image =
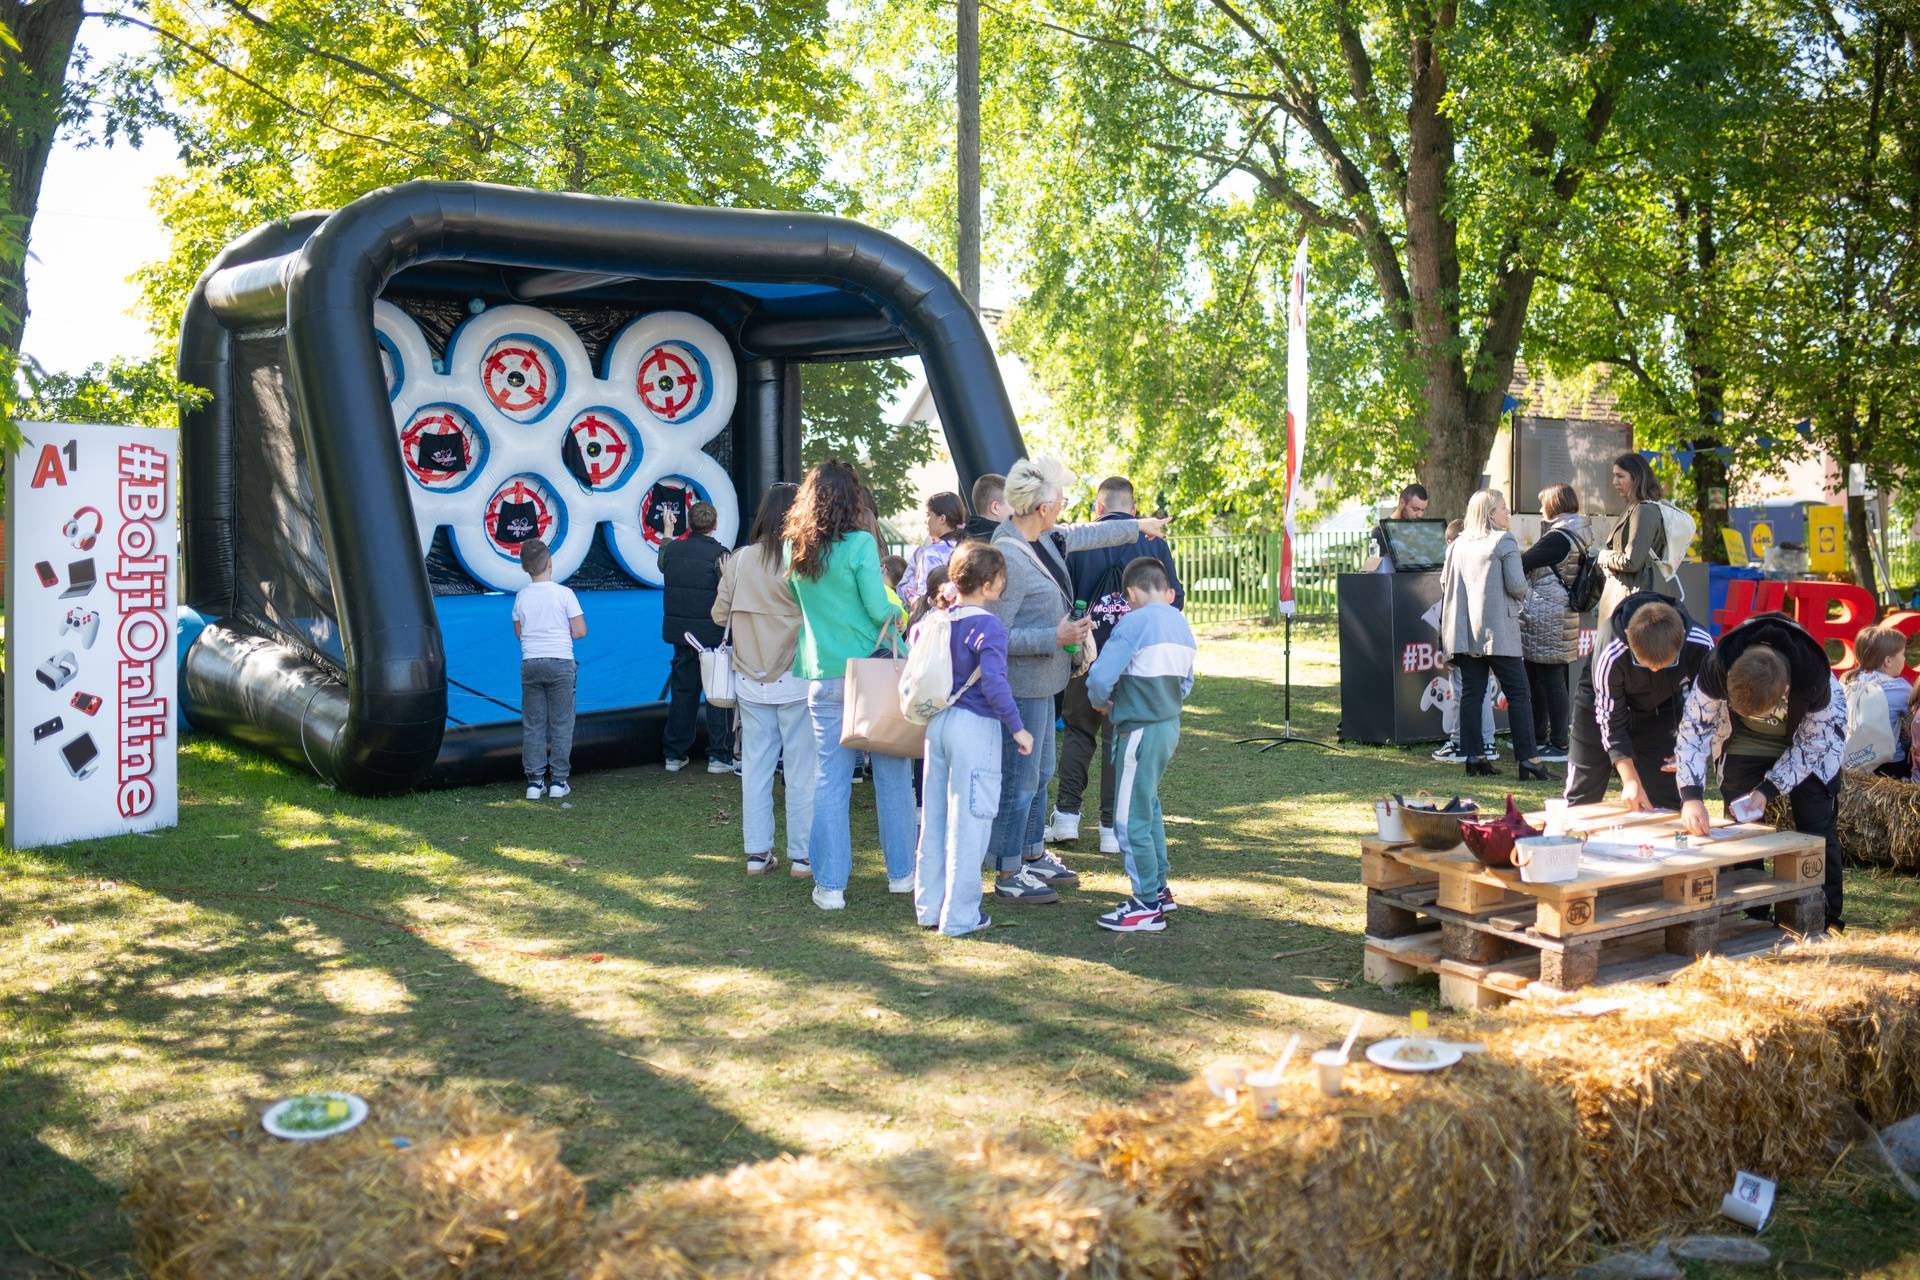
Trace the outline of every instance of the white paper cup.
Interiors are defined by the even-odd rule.
[[[1763,1228],[1770,1214],[1776,1192],[1776,1184],[1768,1179],[1746,1171],[1738,1171],[1732,1191],[1723,1197],[1721,1208],[1723,1215],[1757,1232]]]
[[[1236,1101],[1240,1093],[1244,1091],[1247,1073],[1245,1063],[1239,1058],[1224,1058],[1211,1063],[1205,1068],[1204,1077],[1209,1088],[1214,1094],[1230,1104]]]
[[[1544,803],[1544,834],[1548,836],[1565,835],[1568,817],[1569,803],[1564,797],[1547,798]]]
[[[1248,1073],[1246,1077],[1246,1085],[1252,1099],[1255,1116],[1264,1119],[1276,1118],[1279,1111],[1279,1091],[1280,1077],[1277,1071],[1268,1070]]]
[[[1316,1070],[1317,1082],[1322,1093],[1329,1097],[1339,1097],[1343,1091],[1342,1081],[1346,1059],[1338,1049],[1324,1049],[1314,1053],[1311,1060]]]

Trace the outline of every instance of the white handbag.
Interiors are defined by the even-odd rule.
[[[702,646],[691,632],[685,633],[686,642],[698,652],[703,695],[710,705],[723,708],[733,708],[737,702],[735,673],[729,623],[718,645],[711,648]]]

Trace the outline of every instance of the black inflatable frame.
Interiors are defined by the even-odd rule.
[[[462,183],[416,182],[376,191],[331,214],[313,213],[262,227],[230,245],[201,276],[183,317],[178,376],[213,393],[206,405],[182,413],[186,603],[213,620],[187,650],[182,677],[193,723],[305,763],[342,790],[375,795],[507,775],[518,771],[518,725],[448,727],[446,663],[426,569],[417,556],[390,553],[418,545],[372,320],[373,303],[397,276],[426,280],[435,269],[485,270],[513,300],[550,302],[615,293],[624,285],[725,287],[725,283],[829,285],[840,292],[830,313],[760,302],[744,309],[730,333],[740,360],[740,394],[731,429],[743,532],[768,483],[798,477],[800,362],[919,354],[963,485],[1022,456],[1022,440],[985,331],[952,280],[918,251],[875,229],[826,215],[709,208]],[[346,659],[344,672],[232,620],[236,558],[233,335],[284,329],[291,391]],[[576,769],[658,758],[662,703],[582,716],[574,740]]]

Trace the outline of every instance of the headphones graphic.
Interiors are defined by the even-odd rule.
[[[63,533],[77,551],[86,551],[92,549],[104,527],[104,519],[100,512],[91,505],[78,509],[64,527]],[[89,516],[91,520],[91,530],[86,529]]]

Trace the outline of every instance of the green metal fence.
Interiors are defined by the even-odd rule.
[[[1276,619],[1281,542],[1279,533],[1258,534],[1240,533],[1200,534],[1177,533],[1171,540],[1175,563],[1186,592],[1186,613],[1192,621],[1204,623]],[[1294,542],[1296,617],[1331,618],[1336,614],[1336,575],[1358,570],[1369,550],[1366,532],[1300,534]]]

